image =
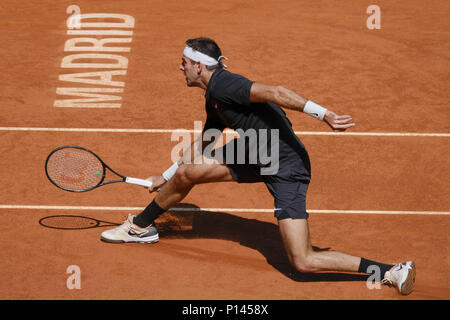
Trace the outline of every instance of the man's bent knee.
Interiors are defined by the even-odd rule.
[[[189,166],[191,165],[181,164],[178,168],[173,178],[174,179],[176,184],[178,185],[187,186],[191,186],[195,184],[195,182],[192,178],[192,177],[189,173]]]
[[[233,178],[228,168],[225,166],[218,164],[181,164],[177,170],[174,177],[176,179],[176,183],[183,186],[192,186],[198,184],[210,182],[233,181]]]
[[[295,267],[297,271],[304,273],[308,273],[318,271],[318,270],[313,264],[311,258],[307,257],[301,257],[303,258],[296,257],[298,258],[289,259],[291,260],[291,264]]]

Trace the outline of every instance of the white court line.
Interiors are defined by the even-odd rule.
[[[97,206],[60,206],[38,205],[0,205],[0,209],[9,209],[32,210],[62,210],[109,211],[142,211],[145,207],[119,207]],[[371,210],[322,210],[306,209],[310,213],[320,213],[343,214],[373,214],[396,215],[450,215],[450,212],[444,211],[393,211]],[[275,209],[236,208],[172,208],[167,211],[200,211],[223,212],[230,212],[253,213],[257,212],[266,213],[273,213]]]
[[[44,132],[74,132],[97,133],[173,133],[177,132],[200,133],[200,130],[178,129],[128,129],[98,128],[55,128],[33,127],[0,127],[0,131],[21,131]],[[295,134],[300,136],[305,135],[330,136],[379,136],[402,137],[450,137],[450,133],[424,133],[378,132],[331,132],[309,131],[295,131]],[[232,133],[235,131],[229,130],[225,130],[224,133]]]

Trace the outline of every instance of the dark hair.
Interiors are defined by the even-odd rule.
[[[190,47],[195,50],[205,54],[217,60],[219,59],[219,58],[222,54],[221,50],[215,41],[209,38],[204,37],[200,37],[198,38],[190,39],[186,41],[186,45]],[[208,70],[213,70],[222,68],[222,65],[220,60],[218,65],[212,66],[207,67]]]

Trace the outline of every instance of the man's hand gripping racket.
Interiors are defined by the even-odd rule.
[[[101,186],[118,182],[124,182],[150,188],[152,187],[152,182],[147,180],[123,176],[112,169],[107,165],[93,152],[84,148],[76,146],[62,146],[52,151],[48,156],[46,160],[45,167],[46,174],[49,180],[56,186],[66,191],[75,192],[82,192],[89,191]],[[112,173],[116,179],[106,180],[106,176]]]
[[[335,113],[329,110],[327,110],[324,117],[324,121],[336,132],[341,132],[351,127],[354,127],[355,125],[351,116],[349,115],[338,115]]]

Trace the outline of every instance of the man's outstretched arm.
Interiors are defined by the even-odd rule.
[[[281,86],[275,86],[254,82],[251,88],[250,95],[250,102],[258,103],[271,102],[288,109],[294,110],[307,113],[326,122],[333,130],[343,131],[351,127],[355,126],[351,116],[347,115],[338,115],[332,111],[323,108],[292,91]],[[322,110],[323,114],[320,114]]]

